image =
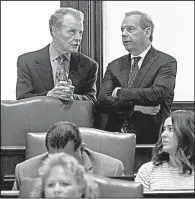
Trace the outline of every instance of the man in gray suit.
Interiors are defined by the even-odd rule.
[[[19,190],[22,181],[27,178],[31,178],[33,179],[38,177],[38,169],[42,163],[44,159],[48,156],[48,153],[52,153],[65,152],[73,156],[85,167],[87,171],[101,176],[124,176],[124,168],[123,163],[119,160],[103,154],[96,152],[90,150],[86,148],[84,143],[82,143],[82,139],[81,134],[77,126],[72,123],[68,122],[58,122],[51,127],[47,132],[45,143],[48,152],[34,157],[27,160],[17,165],[15,169],[15,180],[13,190]]]
[[[83,29],[83,24],[84,16],[82,12],[72,8],[60,8],[52,15],[49,21],[49,27],[52,38],[52,42],[42,49],[32,52],[26,53],[20,56],[19,57],[17,63],[17,73],[16,96],[17,99],[22,99],[37,96],[49,96],[56,97],[63,100],[89,100],[95,102],[96,100],[96,84],[98,68],[98,64],[95,61],[83,54],[78,52],[79,47],[82,39]]]
[[[136,142],[140,144],[151,143],[156,143],[161,125],[164,119],[170,114],[171,108],[173,102],[177,65],[176,59],[169,55],[155,49],[152,45],[154,24],[149,16],[143,12],[133,11],[126,14],[121,26],[122,37],[122,41],[125,48],[129,53],[109,63],[103,81],[102,87],[99,94],[98,101],[98,112],[108,114],[108,121],[105,129],[109,131],[122,131],[126,133],[136,133]]]

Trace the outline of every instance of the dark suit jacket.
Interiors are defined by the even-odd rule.
[[[119,160],[103,154],[87,149],[86,148],[84,158],[84,162],[88,162],[85,166],[86,169],[90,172],[95,174],[98,175],[106,177],[107,176],[119,176],[124,175],[124,168],[123,163]],[[41,165],[45,158],[47,157],[48,153],[44,153],[44,154],[39,155],[29,159],[21,163],[16,165],[15,172],[15,180],[13,188],[13,190],[19,190],[20,188],[21,182],[26,178],[37,178],[38,176],[38,169]]]
[[[16,98],[21,99],[36,96],[44,96],[54,87],[52,71],[52,67],[50,62],[49,51],[49,44],[46,47],[40,50],[32,52],[27,53],[19,56],[17,63],[17,77],[16,94]],[[74,94],[74,99],[79,100],[84,100],[89,99],[96,102],[96,85],[98,66],[97,62],[86,56],[78,52],[71,54],[70,64],[69,77],[72,81],[72,83],[75,87]]]
[[[128,123],[132,132],[136,134],[137,143],[156,143],[160,126],[163,120],[170,114],[171,108],[173,102],[175,83],[177,67],[177,63],[175,59],[169,55],[159,51],[151,47],[144,59],[134,84],[134,88],[128,88],[128,81],[131,63],[131,55],[125,55],[111,62],[108,66],[104,77],[102,86],[98,98],[98,108],[99,112],[109,114],[106,130],[111,131],[120,131],[123,120],[121,115],[129,115]],[[134,105],[155,106],[160,104],[160,111],[156,116],[146,115],[136,111],[133,112]],[[118,99],[112,97],[112,92],[117,87],[123,87],[117,93]]]

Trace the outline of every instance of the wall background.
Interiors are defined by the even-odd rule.
[[[121,23],[124,17],[124,13],[133,10],[140,10],[146,12],[152,17],[155,26],[154,33],[154,39],[153,44],[156,49],[163,51],[175,57],[178,62],[178,68],[174,101],[194,101],[194,1],[160,1],[156,2],[150,1],[103,1],[104,49],[103,58],[104,56],[104,73],[108,63],[113,60],[127,53],[121,41],[121,33],[120,29]],[[1,100],[16,100],[15,92],[17,73],[17,69],[16,64],[18,56],[24,53],[42,48],[51,42],[51,38],[48,25],[50,16],[54,11],[60,7],[60,1],[6,1],[2,1],[1,4]]]
[[[47,44],[51,42],[51,38],[49,30],[49,20],[51,15],[56,9],[60,8],[60,1],[2,1],[1,4],[1,100],[16,100],[16,93],[17,67],[17,60],[18,56],[24,53],[40,49],[47,45]]]
[[[194,101],[194,1],[119,1],[103,1],[104,25],[103,32],[104,38],[104,73],[108,63],[117,58],[128,53],[125,49],[122,43],[121,36],[121,31],[120,29],[123,18],[124,20],[125,13],[134,10],[139,10],[144,12],[148,14],[152,19],[154,23],[154,34],[153,45],[156,49],[164,52],[171,55],[177,59],[178,65],[176,84],[174,101]]]

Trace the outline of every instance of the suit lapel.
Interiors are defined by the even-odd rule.
[[[159,54],[158,56],[157,50],[152,47],[151,48],[146,55],[144,59],[140,69],[137,77],[134,83],[134,87],[137,88],[139,87],[145,76],[148,71],[152,65],[154,61],[158,58]]]
[[[78,83],[82,74],[83,68],[82,61],[80,61],[80,58],[79,53],[72,53],[71,55],[70,64],[69,75],[69,79],[71,79],[73,85],[76,86]]]
[[[121,84],[123,85],[121,86],[127,88],[128,86],[128,82],[130,69],[131,63],[131,58],[130,54],[128,55],[127,55],[123,57],[122,58],[119,62],[120,68],[120,70],[119,79],[122,80]]]
[[[50,62],[49,49],[49,45],[40,51],[39,57],[36,58],[35,63],[37,74],[39,76],[42,81],[43,85],[44,85],[46,90],[50,90],[54,87],[52,71],[52,67]]]

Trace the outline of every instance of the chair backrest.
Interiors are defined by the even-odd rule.
[[[122,180],[114,179],[107,178],[95,177],[95,181],[97,182],[99,186],[100,196],[102,198],[108,197],[108,198],[112,197],[125,198],[138,198],[136,197],[142,198],[143,196],[143,188],[142,184],[131,181]]]
[[[93,107],[92,102],[88,101],[79,101],[75,100],[72,102],[67,102],[51,97],[42,96],[38,97],[33,97],[25,99],[14,101],[9,101],[7,100],[1,101],[1,146],[25,146],[25,140],[27,132],[42,132],[47,131],[48,128],[55,123],[61,121],[69,121],[74,123],[78,126],[87,127],[93,127]]]
[[[78,127],[81,132],[83,138],[83,142],[86,144],[87,148],[91,149],[91,150],[105,154],[118,159],[122,161],[125,169],[124,172],[127,175],[133,175],[134,171],[133,172],[134,165],[135,149],[136,141],[136,137],[134,134],[130,134],[111,132],[96,129],[92,128],[82,127]],[[46,152],[45,141],[46,132],[42,133],[28,133],[27,135],[26,148],[26,159],[28,159],[35,156],[43,153]]]
[[[95,181],[98,183],[99,187],[100,196],[98,197],[104,198],[104,197],[108,198],[112,197],[125,198],[134,198],[139,197],[139,198],[143,197],[143,186],[140,184],[135,182],[129,181],[120,180],[104,178],[99,177],[95,177]],[[21,184],[19,196],[21,198],[25,197],[26,198],[30,197],[30,193],[32,190],[32,188],[35,183],[37,179],[29,179],[27,178],[21,182]]]

